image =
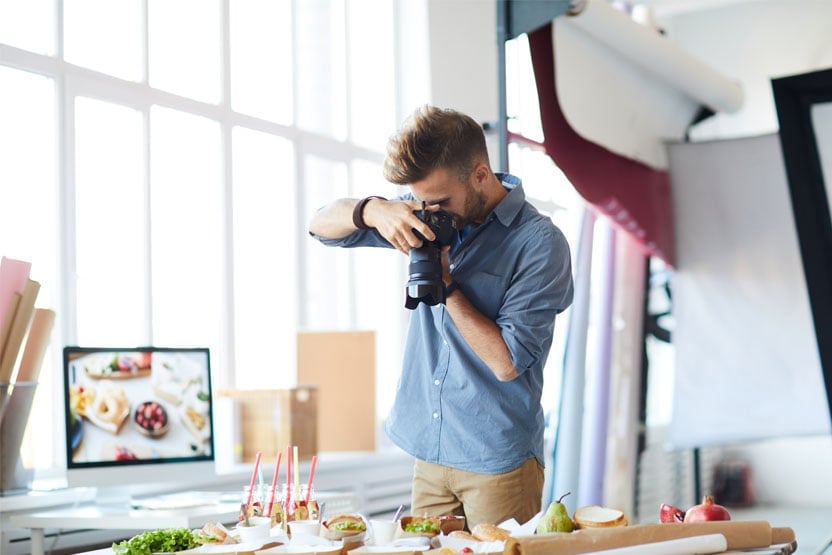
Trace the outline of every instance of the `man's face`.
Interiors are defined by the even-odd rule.
[[[454,217],[459,228],[470,222],[480,222],[485,201],[484,196],[475,185],[475,173],[474,171],[468,181],[462,181],[452,172],[443,168],[439,168],[430,173],[427,177],[410,185],[411,191],[416,199],[430,205],[438,205]]]

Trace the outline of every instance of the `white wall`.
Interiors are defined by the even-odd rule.
[[[453,108],[466,113],[481,122],[495,122],[497,118],[498,85],[497,76],[496,7],[495,0],[429,0],[429,35],[432,102],[438,106]]]

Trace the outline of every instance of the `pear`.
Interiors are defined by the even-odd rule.
[[[546,534],[562,532],[568,533],[573,531],[574,525],[565,506],[562,502],[563,498],[571,493],[567,492],[558,499],[550,504],[545,513],[538,522],[536,530],[538,534]]]

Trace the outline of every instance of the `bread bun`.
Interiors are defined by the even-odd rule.
[[[591,505],[580,507],[574,513],[573,520],[577,528],[605,528],[629,525],[623,512],[616,509],[595,505]]]
[[[474,526],[471,532],[476,539],[480,541],[504,541],[509,538],[510,533],[509,531],[492,524],[485,524],[481,523]]]
[[[462,530],[457,530],[449,533],[448,536],[462,540],[469,541],[480,541],[470,533]]]

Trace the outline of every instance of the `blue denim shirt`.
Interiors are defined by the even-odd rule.
[[[500,382],[463,339],[443,305],[430,306],[420,303],[411,315],[402,370],[393,408],[386,422],[386,431],[393,442],[410,454],[422,460],[477,473],[496,474],[511,471],[533,456],[543,465],[544,416],[541,404],[544,366],[552,343],[555,317],[572,303],[573,288],[569,247],[560,229],[527,202],[519,178],[509,174],[498,174],[509,193],[481,225],[463,230],[448,252],[452,276],[470,303],[499,326],[519,376],[510,382]],[[370,246],[392,246],[374,230],[365,230],[337,240],[318,239],[326,245],[347,247]],[[413,199],[409,193],[401,199]]]

